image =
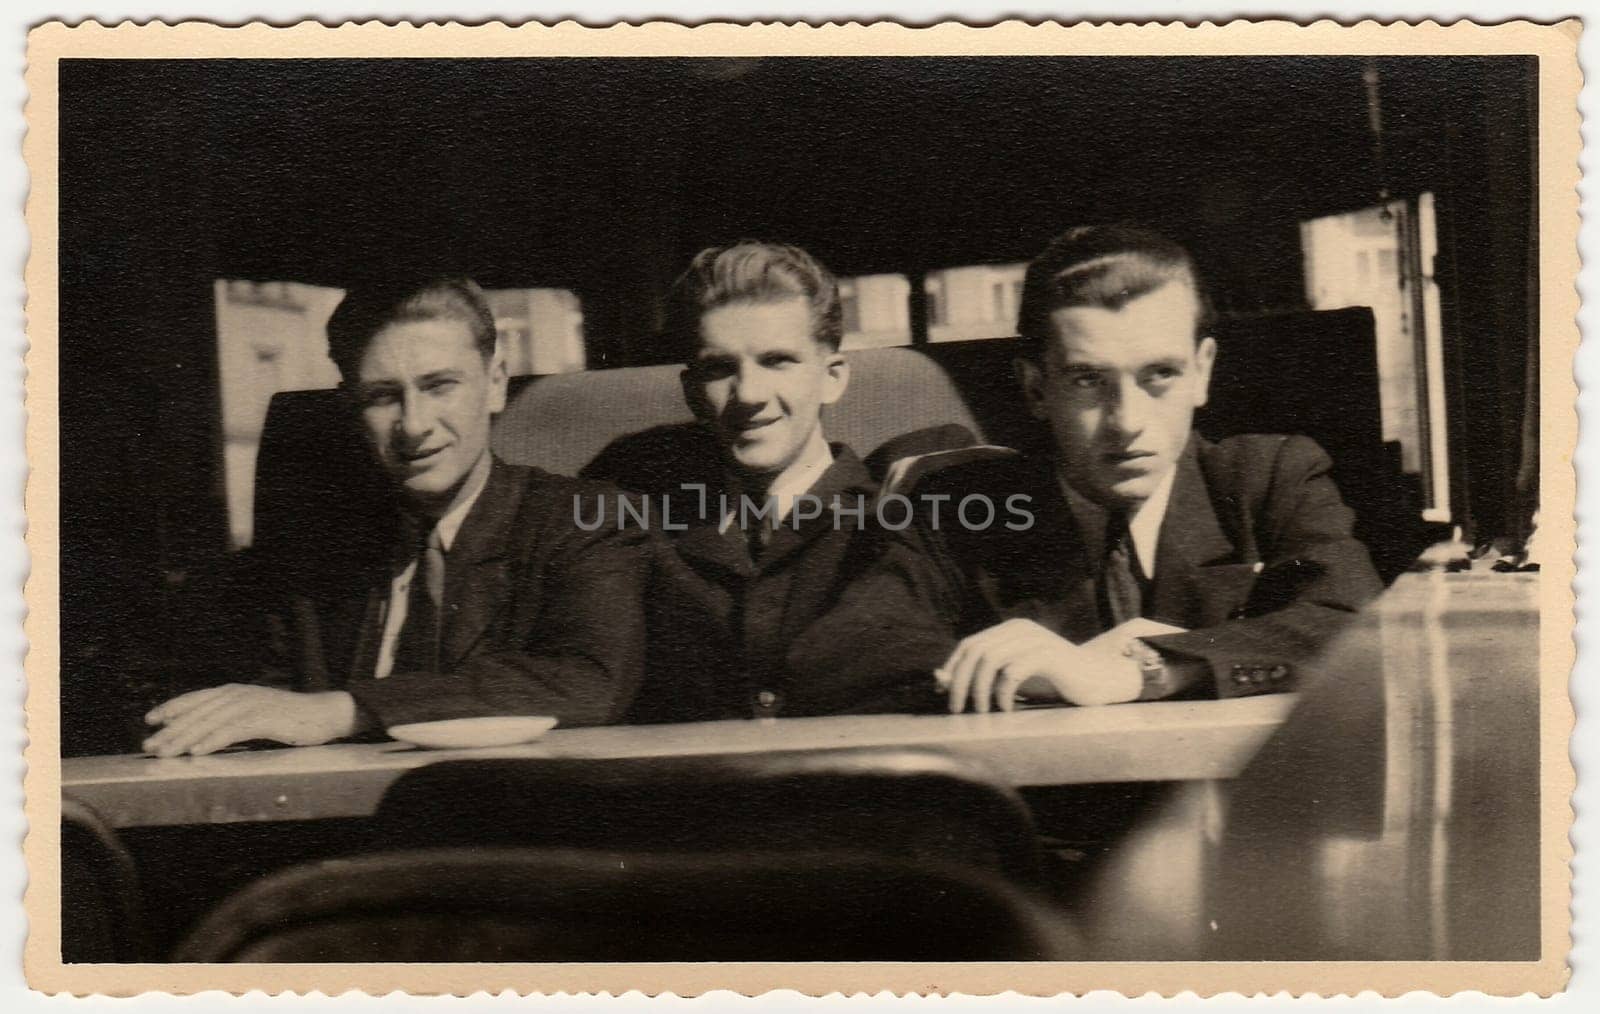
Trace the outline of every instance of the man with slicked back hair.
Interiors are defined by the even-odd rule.
[[[844,672],[865,683],[919,677],[938,703],[952,712],[1010,710],[1020,702],[1092,705],[1176,697],[1235,697],[1293,689],[1306,663],[1381,586],[1364,547],[1352,535],[1353,517],[1329,478],[1330,461],[1313,441],[1299,436],[1243,435],[1212,443],[1192,431],[1193,412],[1206,402],[1217,346],[1210,334],[1211,306],[1193,260],[1181,244],[1141,226],[1078,227],[1059,236],[1028,268],[1018,322],[1024,348],[1014,364],[1021,395],[1041,430],[1047,453],[1001,453],[931,473],[917,486],[918,495],[1003,502],[1024,495],[1034,516],[1026,527],[913,526],[794,648],[790,659],[801,671]]]

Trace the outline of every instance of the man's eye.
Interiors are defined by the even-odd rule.
[[[1162,386],[1170,384],[1182,375],[1182,371],[1176,367],[1168,366],[1158,366],[1148,371],[1146,375],[1146,382],[1153,385]]]
[[[393,404],[398,398],[398,393],[390,389],[375,389],[361,392],[359,396],[360,403],[365,407],[375,407]]]
[[[1092,389],[1101,386],[1103,382],[1102,376],[1095,373],[1080,372],[1069,375],[1068,380],[1073,387],[1084,389]]]
[[[762,356],[759,362],[765,368],[772,369],[785,367],[794,363],[798,360],[794,356],[786,354],[773,354]]]
[[[702,360],[697,362],[695,369],[697,374],[702,381],[711,381],[725,378],[732,375],[735,369],[732,363],[720,360]]]
[[[428,392],[433,393],[445,393],[454,388],[458,382],[456,378],[439,378],[430,381],[425,384],[423,389]]]

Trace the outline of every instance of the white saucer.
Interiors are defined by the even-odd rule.
[[[480,717],[402,724],[387,729],[388,735],[394,739],[430,749],[448,749],[498,747],[532,742],[557,725],[558,718],[546,716],[486,716]]]

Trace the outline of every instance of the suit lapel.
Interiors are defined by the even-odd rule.
[[[350,608],[357,613],[357,637],[351,657],[350,679],[364,679],[372,677],[375,671],[382,640],[384,607],[390,591],[389,582],[376,577],[363,598],[351,603]]]
[[[1049,507],[1042,519],[1047,522],[1045,545],[1056,572],[1056,586],[1059,590],[1058,613],[1055,618],[1055,627],[1070,640],[1081,643],[1099,633],[1102,626],[1096,591],[1097,563],[1090,546],[1091,533],[1085,531],[1071,510],[1052,466],[1039,495]],[[1103,537],[1103,530],[1096,540]]]
[[[838,496],[843,507],[850,509],[860,504],[870,518],[876,488],[866,467],[850,448],[840,444],[833,444],[834,461],[805,494],[820,501],[824,505],[820,515],[802,520],[796,525],[790,517],[774,531],[770,542],[761,555],[759,569],[764,571],[777,568],[784,559],[794,554],[819,536],[835,527],[852,530],[862,527],[863,519],[841,512],[837,519],[832,509],[834,498]]]
[[[1100,623],[1095,594],[1095,574],[1081,530],[1056,478],[1053,461],[1040,455],[1037,459],[1023,459],[1015,482],[1000,490],[1000,501],[1019,491],[1030,496],[1029,508],[1034,514],[1034,524],[1026,531],[1012,532],[996,525],[976,535],[975,552],[980,561],[978,589],[999,618],[1029,618],[1076,642],[1098,634]]]
[[[738,521],[738,502],[730,499],[729,509],[734,515],[725,529],[720,526],[720,505],[714,491],[708,494],[706,516],[688,519],[687,530],[675,533],[672,542],[675,551],[687,560],[710,565],[737,575],[747,577],[753,574],[754,570],[744,532]]]
[[[522,502],[522,485],[510,467],[495,459],[485,488],[467,515],[446,558],[443,629],[440,652],[441,668],[448,672],[474,647],[509,600],[510,570],[510,532]]]
[[[1178,470],[1158,538],[1155,573],[1152,580],[1152,601],[1145,613],[1152,618],[1183,626],[1193,626],[1211,595],[1209,567],[1230,559],[1236,550],[1220,524],[1198,459],[1197,438],[1192,436],[1177,466]],[[1232,582],[1231,567],[1215,571]]]

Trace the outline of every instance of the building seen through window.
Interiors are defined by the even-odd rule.
[[[843,326],[842,348],[846,350],[909,345],[912,341],[909,303],[910,283],[904,274],[878,274],[839,279],[839,285]]]
[[[1016,335],[1017,319],[1026,263],[1018,263],[953,267],[928,273],[924,281],[928,304],[928,341],[939,342],[1008,337]]]
[[[344,294],[344,290],[295,282],[222,280],[214,282],[225,482],[231,544],[238,549],[249,545],[252,538],[255,463],[269,402],[280,391],[323,389],[337,387],[340,377],[327,352],[327,323]],[[487,291],[510,375],[514,376],[581,371],[585,366],[582,307],[576,294],[565,289],[531,288]]]
[[[1425,519],[1448,523],[1450,516],[1448,452],[1443,345],[1439,290],[1433,274],[1437,247],[1434,194],[1426,194],[1300,223],[1307,302],[1314,311],[1366,305],[1374,313],[1380,386],[1379,395],[1383,438],[1399,445],[1403,471],[1420,476],[1425,496]]]

